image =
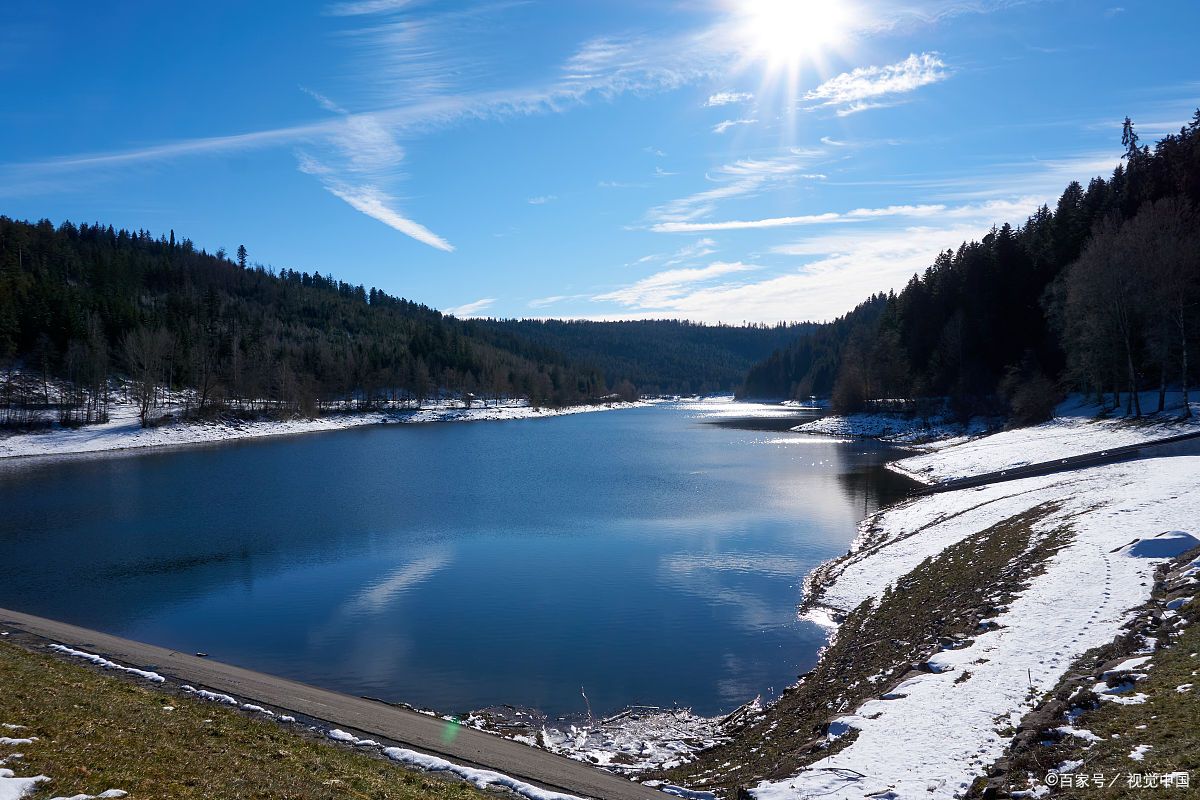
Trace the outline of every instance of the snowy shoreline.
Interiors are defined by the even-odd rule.
[[[557,409],[532,407],[522,399],[466,407],[460,403],[443,403],[411,409],[338,413],[310,419],[266,420],[235,422],[174,422],[151,428],[141,428],[135,405],[128,403],[111,403],[109,422],[74,429],[58,427],[42,432],[16,433],[0,438],[0,461],[37,457],[82,455],[150,448],[168,448],[333,431],[378,424],[420,424],[448,422],[505,421],[542,418],[649,406],[659,401],[648,400],[562,407]]]
[[[967,425],[952,422],[943,416],[928,419],[891,413],[864,413],[826,416],[791,429],[795,432],[845,438],[869,438],[911,449],[915,454],[889,463],[887,468],[920,483],[931,484],[1020,467],[1111,448],[1139,444],[1186,433],[1200,432],[1200,403],[1191,403],[1192,417],[1183,420],[1180,392],[1169,393],[1166,412],[1133,420],[1114,415],[1112,411],[1073,397],[1059,405],[1052,420],[1037,425],[1001,430],[997,420],[974,419]],[[1143,402],[1148,408],[1158,395],[1147,392]]]
[[[1020,518],[1032,519],[1033,545],[1052,536],[1066,536],[1065,544],[1040,564],[1043,569],[963,647],[940,650],[930,657],[928,670],[906,676],[880,696],[833,718],[829,744],[852,730],[857,734],[848,745],[789,779],[760,782],[752,795],[767,800],[787,800],[811,796],[856,798],[878,792],[879,796],[957,798],[1005,752],[1020,721],[1087,650],[1113,641],[1150,596],[1157,566],[1200,545],[1200,456],[1166,456],[1146,461],[1111,464],[913,499],[880,510],[861,522],[860,535],[847,555],[823,565],[806,580],[806,618],[830,628],[831,641],[837,634],[837,619],[866,602],[878,603],[924,563],[969,538]],[[926,481],[1003,469],[1022,457],[1031,463],[1061,455],[1161,437],[1166,429],[1195,423],[1147,424],[1057,419],[1044,425],[951,442],[897,463]]]

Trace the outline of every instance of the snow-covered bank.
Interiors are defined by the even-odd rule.
[[[523,399],[465,407],[460,403],[442,403],[411,410],[334,414],[317,418],[272,421],[226,422],[175,422],[151,428],[141,428],[136,407],[133,403],[112,402],[109,407],[110,421],[76,429],[57,427],[44,432],[11,434],[0,439],[0,459],[29,456],[56,456],[152,447],[169,447],[337,430],[373,424],[517,420],[637,407],[650,404],[656,401],[576,406],[554,409],[532,407]]]
[[[1182,420],[1179,406],[1167,411],[1162,418],[1152,416],[1139,419],[1099,417],[1100,408],[1073,401],[1060,406],[1053,420],[1039,425],[1009,430],[971,439],[969,434],[925,445],[926,452],[892,463],[893,469],[923,482],[932,483],[1018,467],[1128,445],[1133,445],[1185,433],[1200,432],[1200,404],[1193,403],[1193,416]]]
[[[926,417],[890,412],[863,412],[850,414],[831,414],[792,428],[795,432],[844,438],[870,438],[897,444],[907,444],[939,441],[956,437],[977,436],[998,425],[998,421],[976,418],[967,426],[954,421],[948,413],[940,413]]]
[[[1113,640],[1136,607],[1148,600],[1156,565],[1200,543],[1200,457],[1179,457],[1097,467],[1062,475],[1045,476],[921,498],[887,509],[868,521],[851,555],[831,568],[816,600],[835,610],[849,610],[869,599],[877,600],[926,559],[979,532],[1023,514],[1035,513],[1034,540],[1065,534],[1066,544],[1045,562],[1043,570],[964,647],[942,650],[929,659],[929,669],[891,689],[884,699],[871,700],[835,720],[832,732],[858,731],[855,740],[789,780],[761,782],[753,795],[771,800],[811,797],[957,797],[1004,751],[1019,720],[1085,651]]]

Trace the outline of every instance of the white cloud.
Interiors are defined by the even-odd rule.
[[[907,100],[895,100],[897,101],[884,102],[855,101],[849,104],[836,109],[835,112],[836,116],[842,118],[868,110],[893,107],[907,102]]]
[[[527,305],[531,308],[542,308],[568,301],[578,300],[590,297],[588,294],[573,294],[571,295],[556,295],[532,299],[528,301]]]
[[[730,128],[741,125],[748,125],[757,123],[758,119],[737,119],[735,120],[725,120],[713,126],[712,131],[717,134],[723,134]]]
[[[335,196],[343,200],[353,208],[418,241],[445,252],[454,252],[454,246],[424,226],[408,218],[392,207],[393,199],[374,186],[350,186],[333,183],[324,185],[326,189]]]
[[[800,171],[821,151],[791,149],[786,156],[768,159],[743,159],[720,167],[707,174],[706,178],[718,186],[658,206],[650,210],[649,216],[660,223],[678,223],[689,222],[711,214],[722,200],[754,196],[770,186],[802,178],[818,180],[824,179],[824,175]]]
[[[357,16],[392,12],[404,9],[413,5],[415,0],[358,0],[356,1],[342,2],[333,4],[326,9],[326,13],[333,16]]]
[[[1009,221],[1015,224],[1021,222],[1041,204],[1041,197],[1023,197],[1008,201],[989,201],[984,203],[953,206],[942,204],[922,204],[896,205],[874,208],[859,208],[844,212],[826,212],[814,214],[759,219],[712,222],[665,222],[652,225],[651,230],[662,233],[688,233],[759,229],[859,222],[888,217],[960,219],[986,218],[998,223]]]
[[[301,85],[299,89],[313,98],[321,106],[327,110],[335,113],[345,115],[349,113],[347,110],[323,94]]]
[[[681,248],[664,261],[664,266],[668,267],[702,258],[717,252],[716,241],[710,238],[705,237]]]
[[[842,116],[885,105],[879,98],[909,93],[923,86],[945,80],[949,75],[944,62],[937,53],[927,52],[919,55],[911,54],[904,60],[890,65],[862,67],[835,76],[804,95],[804,100],[811,102],[810,108],[835,107],[838,115]]]
[[[670,305],[683,295],[695,284],[704,283],[725,275],[755,270],[759,267],[739,262],[715,262],[706,267],[677,269],[660,272],[642,279],[631,285],[593,297],[594,301],[610,301],[634,308],[657,308]]]
[[[529,198],[527,202],[531,205],[544,205],[555,201],[558,199],[557,195],[550,194],[552,195],[547,195],[537,196]]]
[[[704,104],[705,107],[717,107],[731,104],[747,102],[753,100],[754,96],[752,93],[742,92],[733,92],[723,91],[711,95]]]
[[[619,189],[642,188],[647,188],[648,184],[636,182],[629,182],[605,180],[600,180],[597,185],[601,189]]]
[[[555,295],[546,297],[532,299],[528,301],[528,306],[532,308],[540,308],[556,304],[568,299],[569,295]]]
[[[463,318],[479,316],[481,312],[490,307],[496,302],[495,298],[484,298],[455,307],[444,309],[442,314]]]
[[[324,142],[314,144],[323,152],[320,158],[303,151],[296,152],[300,171],[316,177],[325,189],[355,209],[424,244],[446,252],[453,252],[455,248],[443,238],[421,224],[409,218],[396,208],[396,202],[382,186],[394,178],[404,157],[404,151],[387,127],[373,115],[347,115],[329,133]]]
[[[827,320],[849,310],[875,292],[902,287],[913,274],[924,271],[939,253],[965,240],[977,240],[987,232],[991,223],[962,222],[940,226],[925,226],[866,232],[859,228],[810,238],[774,249],[777,254],[805,259],[801,265],[777,270],[754,281],[710,282],[706,285],[676,284],[670,292],[635,291],[634,286],[596,299],[615,301],[627,307],[624,312],[595,315],[590,318],[676,318],[707,322],[767,322],[810,320]]]

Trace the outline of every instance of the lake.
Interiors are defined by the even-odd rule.
[[[908,484],[881,467],[896,452],[871,442],[843,442],[788,432],[779,408],[703,401],[523,421],[373,426],[329,433],[176,450],[0,463],[0,605],[214,658],[324,687],[454,713],[507,703],[567,716],[591,710],[599,716],[632,704],[690,706],[703,715],[728,711],[759,694],[771,696],[813,665],[824,632],[795,615],[804,575],[821,561],[845,552],[864,513],[903,494]]]

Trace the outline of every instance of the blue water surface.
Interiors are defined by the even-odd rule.
[[[726,419],[738,415],[729,406],[687,403],[523,421],[384,426],[206,447],[53,460],[19,460],[0,465],[0,604],[339,690],[455,713],[504,703],[533,707],[555,715],[585,711],[582,691],[598,715],[632,704],[682,705],[710,715],[780,690],[813,664],[824,633],[795,615],[804,575],[818,563],[845,551],[863,514],[904,490],[879,467],[894,454],[875,444],[827,440],[793,433],[714,424],[714,411]]]

